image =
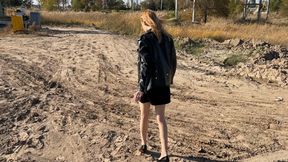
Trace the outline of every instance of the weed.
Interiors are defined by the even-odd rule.
[[[239,63],[241,62],[245,62],[246,60],[246,58],[244,56],[240,55],[233,55],[231,56],[226,58],[223,62],[224,66],[235,66]]]

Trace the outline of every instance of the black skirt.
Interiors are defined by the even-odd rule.
[[[153,105],[162,105],[167,104],[171,102],[171,98],[170,87],[163,87],[159,88],[154,88],[150,90],[146,93],[144,93],[140,100],[141,103],[145,103],[150,102],[152,106]]]

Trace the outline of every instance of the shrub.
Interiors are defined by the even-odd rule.
[[[288,0],[282,0],[282,5],[280,7],[280,14],[283,16],[288,16]]]
[[[241,55],[233,55],[231,56],[226,58],[223,62],[224,66],[234,66],[241,62],[244,62],[246,59]]]
[[[239,0],[233,1],[235,0],[231,0],[229,3],[229,16],[234,17],[240,14],[241,12],[242,14],[243,8],[244,7],[242,2]]]
[[[49,11],[52,11],[57,9],[58,5],[58,4],[57,0],[40,0],[40,4],[41,4],[43,8]]]
[[[85,7],[85,3],[84,5],[83,1],[79,0],[72,0],[71,4],[72,2],[72,9],[75,11],[80,11],[84,9]]]
[[[271,2],[270,7],[271,11],[275,12],[279,12],[282,0],[271,0]]]

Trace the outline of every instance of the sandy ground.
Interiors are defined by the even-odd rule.
[[[137,88],[137,55],[136,51],[137,45],[136,40],[88,28],[48,28],[46,32],[36,35],[8,35],[0,37],[0,160],[23,161],[65,161],[69,162],[104,161],[152,161],[159,156],[159,147],[158,130],[153,110],[151,112],[148,147],[150,151],[148,155],[139,156],[137,152],[140,143],[138,126],[139,114],[138,104],[132,102],[131,97]],[[222,74],[218,67],[205,65],[187,55],[178,55],[178,67],[175,82],[172,88],[173,99],[166,109],[169,135],[169,151],[172,161],[234,161],[238,160],[251,161],[288,161],[288,88],[263,84],[242,78],[229,76]],[[280,96],[284,101],[276,100]]]

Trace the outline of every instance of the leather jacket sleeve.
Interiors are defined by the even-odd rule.
[[[173,84],[173,80],[176,72],[177,64],[176,52],[173,40],[171,37],[171,50],[170,48],[171,52],[170,58],[171,62],[171,84]]]
[[[153,58],[152,54],[154,54],[149,51],[149,47],[148,44],[143,37],[141,37],[138,43],[139,44],[138,51],[139,56],[138,59],[139,77],[139,89],[140,91],[145,93],[147,92],[147,88],[149,84],[152,77],[152,75],[154,67]]]

